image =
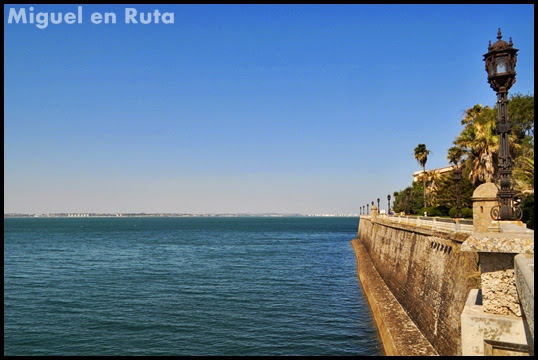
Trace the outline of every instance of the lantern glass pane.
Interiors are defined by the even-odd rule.
[[[501,58],[497,60],[496,71],[497,74],[505,73],[507,72],[506,61],[504,58]]]

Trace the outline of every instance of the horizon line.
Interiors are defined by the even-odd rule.
[[[61,216],[80,217],[103,216],[117,217],[126,216],[181,216],[185,217],[190,216],[359,216],[359,213],[309,213],[305,214],[301,213],[259,212],[261,213],[249,212],[234,212],[212,213],[199,213],[177,212],[59,212],[41,213],[19,212],[5,212],[3,217],[10,216],[38,216],[42,217]]]

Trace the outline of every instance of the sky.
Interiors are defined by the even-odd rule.
[[[426,170],[447,166],[446,151],[463,128],[460,123],[464,110],[477,104],[494,106],[497,95],[489,86],[483,58],[490,40],[495,43],[498,29],[518,47],[517,81],[509,93],[534,94],[534,5],[132,5],[81,5],[82,17],[73,23],[51,24],[51,13],[78,13],[77,5],[16,5],[4,5],[4,213],[110,212],[185,213],[249,213],[358,214],[360,207],[380,197],[382,210],[386,208],[387,195],[411,185],[413,173],[422,169],[412,155],[417,144],[424,143],[430,151]],[[173,21],[141,24],[139,14],[155,12],[173,14]],[[94,12],[116,14],[116,23],[93,23],[91,17]],[[9,19],[9,11],[26,10],[27,24]],[[136,9],[138,23],[126,23],[125,9]],[[31,19],[43,19],[48,14],[48,27]]]

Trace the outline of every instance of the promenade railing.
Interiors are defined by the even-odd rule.
[[[474,228],[473,225],[473,220],[463,219],[458,219],[437,217],[402,215],[398,215],[378,214],[376,219],[380,220],[387,221],[432,229],[432,230],[446,232],[455,232],[472,233]],[[362,217],[371,218],[371,215],[362,215]]]

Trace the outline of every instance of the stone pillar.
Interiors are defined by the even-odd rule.
[[[461,228],[460,226],[460,222],[461,218],[457,218],[453,219],[455,220],[455,226],[454,228],[456,232],[460,232]]]
[[[375,220],[376,222],[378,211],[377,207],[374,205],[372,205],[371,210],[371,214],[373,223]]]
[[[488,182],[477,187],[472,195],[473,207],[473,220],[474,232],[462,246],[462,251],[469,251],[478,252],[480,258],[483,306],[485,312],[495,314],[521,316],[521,310],[515,284],[514,271],[514,256],[518,253],[534,253],[533,241],[529,242],[533,237],[525,228],[520,221],[497,221],[492,219],[490,212],[493,207],[497,205],[497,196],[498,189],[495,184]],[[497,233],[507,233],[502,235]]]
[[[520,227],[515,228],[520,231],[506,232],[502,223],[500,227],[501,232],[475,232],[465,240],[461,247],[461,251],[477,252],[479,256],[481,276],[481,290],[472,290],[461,317],[462,355],[483,355],[500,353],[500,347],[511,348],[511,352],[520,352],[524,353],[529,351],[528,341],[524,328],[521,305],[515,280],[514,257],[518,254],[534,254],[534,232]],[[501,346],[499,342],[507,343]]]
[[[481,185],[476,188],[471,199],[473,203],[473,224],[475,232],[482,232],[495,231],[495,229],[490,226],[493,221],[490,214],[492,208],[497,205],[497,199],[496,197],[498,190],[495,184],[489,182]]]
[[[523,232],[519,233],[474,233],[461,245],[461,251],[478,252],[481,270],[482,300],[484,311],[492,314],[521,316],[521,311],[515,283],[514,270],[514,258],[516,254],[523,253],[534,253],[534,236],[533,232]]]

